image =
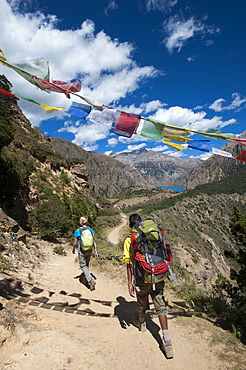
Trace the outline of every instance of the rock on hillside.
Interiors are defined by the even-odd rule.
[[[64,139],[49,137],[50,142],[59,153],[67,159],[78,159],[84,162],[87,167],[89,173],[88,180],[88,187],[98,194],[98,195],[110,197],[120,193],[121,189],[136,186],[150,187],[138,171],[119,161],[105,155],[86,151],[82,148]]]
[[[195,159],[182,159],[170,156],[163,153],[159,153],[152,151],[148,151],[145,149],[141,149],[128,153],[112,154],[111,157],[116,159],[130,166],[136,170],[138,170],[148,184],[154,186],[185,186],[185,176],[190,170],[199,165],[200,161]]]

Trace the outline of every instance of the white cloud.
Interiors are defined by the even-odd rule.
[[[139,143],[141,144],[133,145],[127,145],[127,148],[126,149],[116,153],[117,154],[122,153],[131,152],[135,150],[141,149],[146,146],[146,143]]]
[[[203,153],[199,155],[195,156],[193,155],[188,158],[198,159],[202,161],[204,161],[210,158],[213,154],[212,152],[205,152],[207,153]]]
[[[179,15],[172,16],[163,23],[164,32],[168,35],[166,37],[164,40],[165,45],[171,54],[175,48],[179,52],[184,45],[188,39],[192,38],[197,35],[200,34],[203,36],[208,33],[211,34],[219,32],[219,29],[214,27],[205,25],[203,21],[198,20],[193,17],[187,20],[182,19]]]
[[[239,108],[245,103],[246,103],[246,98],[241,98],[240,94],[238,93],[233,93],[232,96],[233,100],[232,100],[231,104],[222,106],[225,101],[226,103],[226,100],[222,98],[217,99],[216,101],[209,106],[209,108],[217,112],[220,112],[226,110],[233,110]]]
[[[59,19],[53,15],[46,16],[40,12],[22,14],[17,11],[13,11],[10,4],[5,0],[0,0],[1,14],[0,32],[1,36],[1,47],[9,62],[14,62],[43,57],[49,61],[51,69],[51,79],[69,82],[74,79],[80,79],[82,83],[82,88],[79,94],[88,98],[107,104],[117,100],[136,90],[146,79],[157,77],[157,72],[153,66],[138,66],[133,58],[134,46],[127,42],[122,43],[110,37],[103,31],[96,33],[93,21],[85,20],[78,29],[62,30],[58,29]],[[47,94],[29,83],[11,69],[0,64],[0,73],[4,74],[11,82],[13,86],[12,91],[24,96],[55,107],[70,107],[71,101],[63,94],[55,93]],[[49,116],[35,105],[20,100],[20,107],[33,124],[38,125],[42,120],[46,120]],[[80,98],[73,99],[81,102]]]
[[[147,148],[145,149],[150,150],[158,152],[162,152],[170,148],[166,145],[158,145],[158,146],[151,148]]]
[[[96,123],[90,123],[82,124],[79,120],[75,122],[69,120],[64,123],[64,127],[58,130],[60,132],[66,132],[74,134],[75,138],[72,142],[82,147],[86,150],[90,151],[97,150],[98,146],[97,142],[106,138],[109,132],[109,128]]]
[[[193,110],[176,106],[175,107],[171,107],[167,109],[160,109],[151,117],[160,121],[171,125],[180,127],[184,127],[195,130],[201,131],[213,128],[221,128],[236,122],[236,120],[232,119],[225,121],[222,120],[222,117],[216,116],[210,119],[209,118],[205,118],[207,113],[203,111],[194,113]]]
[[[114,152],[110,151],[105,151],[104,154],[108,156],[109,156]]]
[[[108,139],[108,145],[106,146],[113,147],[117,146],[118,142],[118,139],[116,138],[112,138]]]
[[[166,104],[161,102],[160,100],[155,100],[151,101],[147,103],[143,103],[139,106],[143,109],[143,113],[147,113],[146,114],[157,110],[165,106]]]
[[[127,112],[141,115],[142,114],[144,115],[157,110],[167,105],[166,103],[163,103],[159,100],[152,100],[154,101],[146,102],[142,102],[139,107],[136,107],[135,104],[132,104],[128,106],[122,106],[118,105],[117,109]]]
[[[117,9],[118,9],[118,5],[115,1],[111,0],[110,0],[107,6],[104,11],[104,14],[107,16],[109,16],[109,13],[114,10]]]
[[[188,57],[187,56],[187,60],[189,63],[192,62],[196,61],[197,57],[196,55]]]
[[[171,10],[171,8],[177,4],[178,0],[146,0],[146,7],[148,12],[152,11],[153,10],[158,10],[165,13]]]

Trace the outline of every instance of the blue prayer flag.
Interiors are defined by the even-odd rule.
[[[92,108],[90,105],[78,103],[76,102],[72,102],[72,104],[66,112],[67,113],[84,119],[87,117],[90,112]]]
[[[211,150],[210,141],[203,141],[196,140],[188,142],[188,148],[190,148],[203,151],[208,152],[212,151]]]

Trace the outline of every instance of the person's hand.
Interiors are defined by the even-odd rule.
[[[96,252],[95,251],[94,256],[97,260],[98,256],[98,253]]]
[[[74,255],[75,253],[75,247],[73,247],[72,252]]]
[[[128,284],[128,289],[130,296],[135,297],[135,286],[134,288],[133,284]]]

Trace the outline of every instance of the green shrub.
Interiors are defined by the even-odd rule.
[[[54,253],[58,254],[59,255],[65,256],[67,255],[66,251],[65,251],[63,246],[57,246],[53,248]]]
[[[68,173],[64,172],[63,168],[60,174],[60,178],[65,184],[69,184],[71,181],[71,180],[67,174]]]
[[[20,172],[15,168],[15,164],[13,160],[9,154],[7,154],[5,150],[2,150],[0,156],[0,169],[1,167],[0,176],[0,186],[1,190],[0,195],[0,205],[3,205],[5,203],[11,204],[13,201],[15,196],[21,188],[23,185],[23,183]]]

